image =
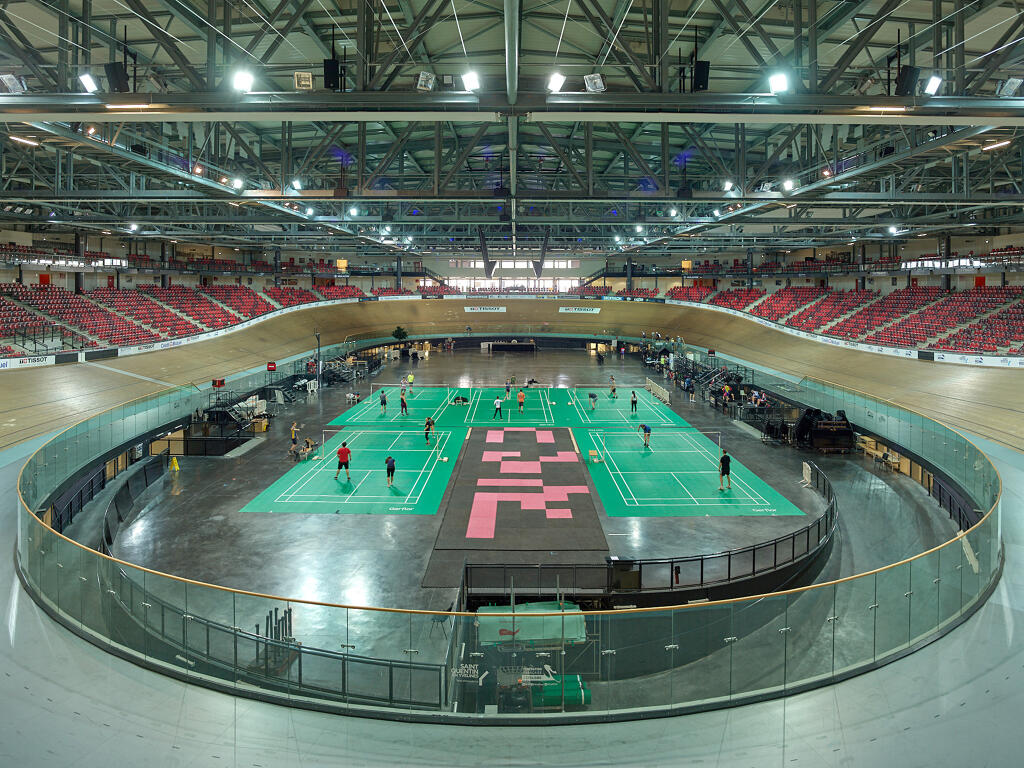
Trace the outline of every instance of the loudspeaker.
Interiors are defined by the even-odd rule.
[[[895,86],[895,96],[912,96],[920,76],[920,67],[905,65],[900,67]]]
[[[692,91],[707,91],[709,83],[710,61],[697,60],[693,69],[693,78]]]
[[[325,90],[338,90],[340,87],[340,67],[337,59],[332,58],[323,60],[324,86]]]
[[[130,85],[126,67],[124,62],[108,62],[104,66],[105,73],[109,84],[109,89],[111,93],[117,92],[126,93],[130,91]]]

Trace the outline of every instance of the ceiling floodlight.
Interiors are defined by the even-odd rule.
[[[795,185],[794,181],[791,179],[787,179],[783,181],[783,189],[788,192],[793,190]]]
[[[615,235],[614,239],[616,243],[621,242],[621,236],[617,235]]]
[[[416,90],[423,92],[429,92],[434,89],[436,82],[436,75],[430,72],[425,71],[421,71],[418,76],[416,84]]]
[[[469,71],[462,75],[462,78],[464,89],[469,92],[474,92],[480,88],[480,82],[479,77],[475,71]]]
[[[638,223],[635,227],[635,231],[638,233],[642,233],[643,231],[643,226],[639,224]]]
[[[83,73],[78,77],[81,83],[87,93],[94,93],[99,90],[98,84],[90,73]]]
[[[1024,82],[1024,78],[1013,77],[1009,77],[1001,84],[997,90],[997,94],[999,97],[1006,98],[1014,96],[1017,91]]]
[[[937,75],[931,75],[924,88],[924,93],[930,96],[936,95],[943,81],[941,77]]]
[[[239,70],[234,73],[232,83],[234,89],[243,93],[247,93],[251,91],[254,83],[254,78],[251,72],[244,70]]]
[[[565,82],[565,76],[558,72],[551,73],[548,83],[548,90],[552,93],[558,93]]]
[[[721,215],[719,209],[715,209],[713,212],[713,214],[715,217],[719,217]]]
[[[726,180],[723,185],[723,187],[724,191],[728,192],[728,191],[732,190],[733,186],[734,186],[732,181],[730,180]]]
[[[220,182],[222,185],[226,185],[229,183],[229,179],[226,177],[221,176]]]
[[[589,74],[584,76],[585,91],[592,93],[603,92],[606,90],[606,84],[602,74]]]
[[[771,75],[769,79],[769,90],[772,95],[775,95],[789,91],[789,85],[788,76],[784,73],[778,72]]]
[[[674,217],[678,215],[678,213],[677,209],[673,208],[674,209],[670,209],[669,213],[670,217]]]
[[[195,175],[203,175],[204,171],[204,168],[200,165],[196,165],[193,171]]]
[[[138,226],[136,223],[132,223],[130,224],[129,225],[129,230],[133,232],[138,230]]]
[[[232,182],[233,188],[237,190],[241,189],[243,185],[243,182],[241,178],[235,178]]]
[[[889,233],[893,235],[897,234],[899,230],[896,226],[890,226],[889,229]]]
[[[299,179],[295,179],[291,182],[291,186],[297,191],[302,189],[302,185],[300,180]]]
[[[310,207],[307,207],[305,211],[306,215],[311,217],[314,213],[314,209]]]
[[[354,217],[358,215],[359,213],[358,209],[355,207],[353,207],[349,209],[349,215]]]

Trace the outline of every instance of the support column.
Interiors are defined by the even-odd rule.
[[[210,25],[207,31],[207,51],[206,74],[207,88],[212,91],[216,88],[216,62],[217,34],[214,26],[216,19],[217,0],[208,0],[207,7],[207,21]]]
[[[161,283],[161,287],[165,288],[169,287],[169,278],[165,271],[167,269],[168,261],[168,243],[165,241],[161,241],[160,246]]]
[[[77,261],[84,262],[87,245],[87,238],[80,232],[75,232],[74,249]],[[77,270],[74,274],[74,292],[77,294],[84,292],[84,272]]]
[[[396,269],[395,274],[395,287],[398,291],[402,289],[402,253],[396,253],[395,262]]]
[[[807,85],[809,93],[815,93],[818,89],[818,42],[817,19],[817,0],[809,0],[806,7],[807,13],[806,25],[807,31]]]
[[[628,256],[626,264],[626,289],[631,291],[633,287],[633,256]]]
[[[280,247],[275,247],[274,251],[273,262],[274,283],[275,287],[279,287],[281,279],[281,251]]]

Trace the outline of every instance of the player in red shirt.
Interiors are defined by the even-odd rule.
[[[349,463],[351,455],[351,450],[347,448],[347,442],[343,442],[337,452],[338,460],[338,468],[336,472],[335,479],[336,481],[340,473],[341,469],[345,469],[346,473],[346,479],[350,482]]]

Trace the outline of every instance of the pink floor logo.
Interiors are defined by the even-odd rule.
[[[484,450],[480,459],[484,465],[496,463],[499,477],[477,479],[477,487],[509,489],[508,490],[478,491],[474,494],[471,512],[466,531],[466,539],[494,539],[499,502],[518,502],[520,511],[543,510],[547,520],[572,519],[569,494],[590,494],[587,485],[547,485],[542,478],[523,478],[524,474],[542,475],[545,466],[580,462],[575,451],[555,450],[553,455],[540,455],[535,458],[524,459],[520,450]],[[486,444],[505,444],[508,433],[533,433],[536,446],[554,446],[555,438],[552,430],[529,428],[488,429]]]

